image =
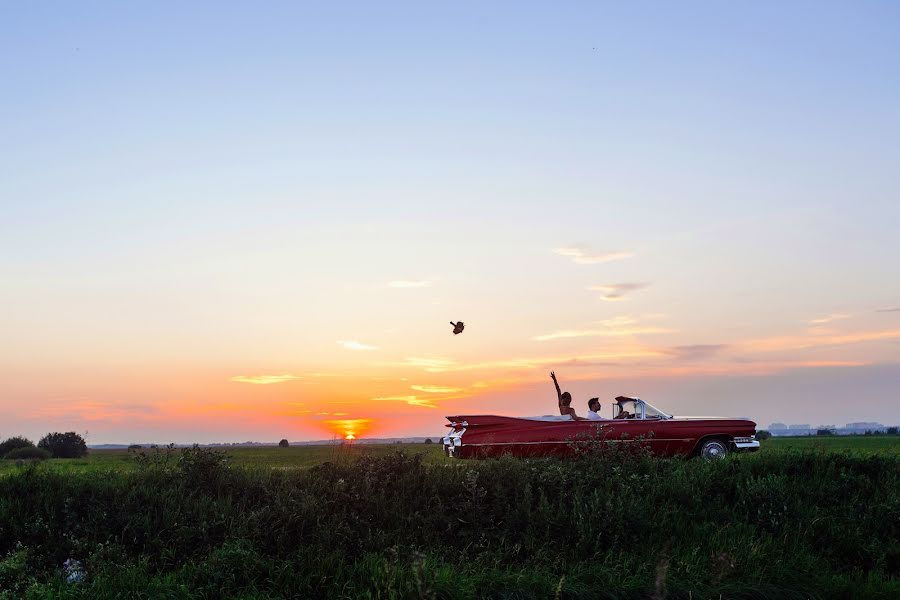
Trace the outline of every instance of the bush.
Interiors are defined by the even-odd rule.
[[[4,457],[8,453],[13,450],[19,448],[34,447],[34,443],[23,437],[19,436],[15,436],[9,438],[1,443],[0,444],[0,457]]]
[[[283,439],[279,442],[278,446],[284,448],[285,448],[289,447],[289,443],[287,439]]]
[[[887,430],[887,434],[890,435],[897,435],[898,433],[898,427],[894,426],[895,427],[888,427]]]
[[[431,438],[427,438],[424,440],[424,444],[433,444],[433,440]]]
[[[130,444],[127,449],[130,451],[134,451],[143,449],[143,446],[139,444]]]
[[[756,439],[759,440],[765,440],[769,439],[773,436],[772,435],[769,431],[765,430],[761,430],[756,432]]]
[[[30,459],[43,460],[51,458],[51,453],[44,449],[32,446],[16,448],[3,455],[3,459]]]
[[[584,454],[582,458],[429,462],[423,455],[386,454],[324,463],[310,469],[284,470],[229,468],[214,450],[194,448],[173,451],[166,469],[136,469],[132,472],[66,472],[54,469],[22,470],[0,477],[0,587],[11,598],[167,597],[228,598],[545,598],[631,600],[642,598],[884,598],[900,598],[900,553],[896,515],[900,502],[900,458],[893,455],[865,456],[816,452],[766,453],[714,462],[656,458],[625,450]],[[67,584],[59,572],[64,559],[80,561],[89,577],[83,584]],[[865,507],[847,519],[848,507]]]
[[[38,447],[48,450],[54,458],[79,458],[83,456],[87,453],[87,447],[84,438],[75,432],[69,432],[63,433],[55,432],[46,435],[38,442]]]
[[[833,431],[829,429],[818,429],[816,433],[817,436],[828,436],[835,435]]]

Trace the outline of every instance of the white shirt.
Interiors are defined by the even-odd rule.
[[[596,412],[593,411],[589,409],[587,412],[587,419],[589,420],[593,420],[597,421],[602,420],[609,420],[602,417]]]

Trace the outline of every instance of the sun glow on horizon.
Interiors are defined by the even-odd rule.
[[[345,440],[349,441],[356,440],[367,432],[371,430],[372,419],[364,418],[358,418],[354,419],[349,419],[329,420],[324,422],[330,431]]]

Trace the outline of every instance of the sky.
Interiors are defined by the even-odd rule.
[[[94,443],[311,440],[337,437],[441,436],[447,414],[541,415],[557,412],[551,369],[583,414],[588,399],[634,394],[673,414],[746,416],[760,423],[839,424],[856,421],[900,422],[900,6],[892,2],[430,2],[3,3],[0,29],[0,437],[78,430]],[[466,322],[459,336],[448,323]]]

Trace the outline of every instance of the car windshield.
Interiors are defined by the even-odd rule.
[[[648,403],[644,402],[645,410],[645,419],[658,419],[671,418],[671,416],[657,409]]]
[[[641,400],[622,397],[614,404],[614,418],[651,419],[668,419],[672,416]]]

